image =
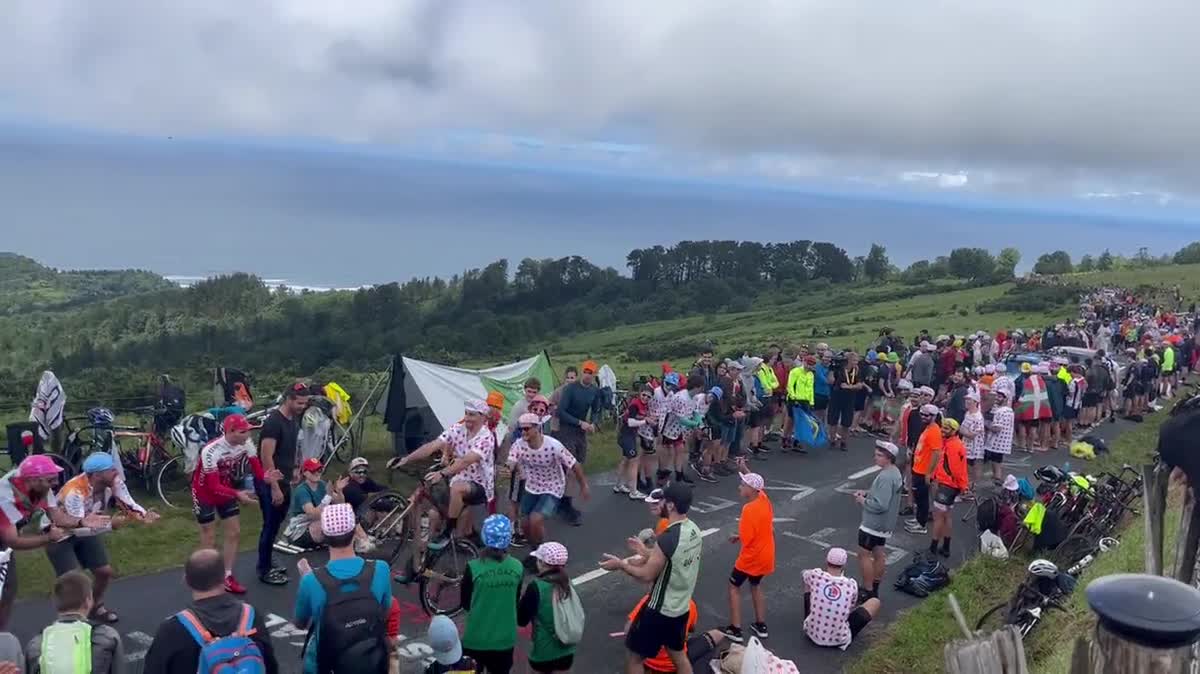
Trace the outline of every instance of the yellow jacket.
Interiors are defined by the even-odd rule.
[[[814,403],[814,389],[815,373],[801,366],[790,369],[787,385],[787,401],[792,402],[806,402],[810,404]]]
[[[770,365],[764,361],[755,374],[764,389],[764,395],[768,397],[772,396],[779,387],[779,381]]]

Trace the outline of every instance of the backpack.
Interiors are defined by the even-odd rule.
[[[56,622],[46,627],[41,636],[41,653],[39,661],[40,671],[46,674],[89,674],[92,670],[92,627],[90,623],[81,620],[70,622]]]
[[[360,672],[364,674],[383,673],[387,671],[388,657],[385,609],[370,589],[376,570],[376,563],[364,559],[362,571],[355,578],[344,580],[336,578],[324,567],[314,571],[315,577],[326,593],[326,601],[321,618],[317,657],[318,672]],[[344,584],[356,583],[356,589],[349,591],[343,590]]]
[[[581,642],[585,624],[585,612],[577,592],[571,586],[569,594],[566,599],[561,599],[557,590],[550,590],[554,593],[551,599],[554,619],[554,631],[558,640],[565,645],[574,645]]]
[[[250,638],[253,633],[254,609],[248,604],[243,603],[241,616],[236,629],[232,634],[221,636],[214,636],[200,621],[192,611],[184,610],[175,615],[201,648],[197,668],[198,674],[265,674],[266,670],[264,658],[258,644]]]
[[[923,598],[947,585],[950,581],[948,568],[938,560],[930,559],[918,559],[905,568],[894,585],[895,589],[917,597]]]
[[[998,525],[998,516],[999,504],[995,498],[990,497],[981,499],[977,502],[976,514],[977,526],[979,532],[989,531],[996,533]]]

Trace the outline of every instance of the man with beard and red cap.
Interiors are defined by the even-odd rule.
[[[63,469],[55,464],[49,456],[37,454],[26,457],[17,468],[0,477],[0,577],[3,581],[3,590],[0,596],[0,631],[5,630],[17,592],[16,564],[12,554],[19,550],[35,550],[66,539],[71,529],[84,528],[102,529],[110,524],[110,517],[92,513],[81,517],[73,517],[59,507],[53,489]],[[27,525],[36,522],[38,533],[20,531]]]

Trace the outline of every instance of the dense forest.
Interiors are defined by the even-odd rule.
[[[0,253],[0,393],[6,401],[26,399],[39,371],[47,366],[97,392],[146,388],[157,372],[199,372],[216,365],[238,365],[264,374],[311,373],[331,367],[353,372],[378,370],[397,350],[444,363],[481,358],[502,358],[553,345],[556,339],[583,331],[683,316],[745,311],[757,303],[789,301],[840,284],[870,283],[891,280],[910,285],[919,295],[931,281],[953,277],[968,285],[1011,281],[1021,256],[1014,248],[995,254],[979,248],[959,248],[933,260],[919,260],[902,271],[891,265],[884,247],[875,243],[866,256],[852,257],[832,243],[805,241],[767,244],[731,241],[683,241],[674,246],[633,250],[627,257],[628,275],[578,257],[521,261],[514,271],[505,259],[448,279],[424,278],[350,291],[311,293],[269,288],[256,276],[234,273],[182,289],[149,272],[57,272],[18,255]],[[1187,261],[1200,246],[1192,243],[1173,258],[1099,256],[1106,267]],[[1069,253],[1058,251],[1040,257],[1033,267],[1038,274],[1073,271]]]

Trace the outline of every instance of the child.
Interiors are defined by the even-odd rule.
[[[742,547],[729,578],[729,591],[731,622],[723,631],[732,642],[743,643],[740,614],[740,588],[748,579],[751,587],[751,595],[755,618],[750,627],[753,636],[766,639],[769,635],[765,619],[765,597],[761,587],[761,580],[775,571],[775,547],[773,527],[773,506],[764,491],[764,480],[760,475],[749,472],[743,457],[739,462],[740,474],[739,493],[744,503],[739,523],[738,533],[729,539],[731,543],[741,543]]]

